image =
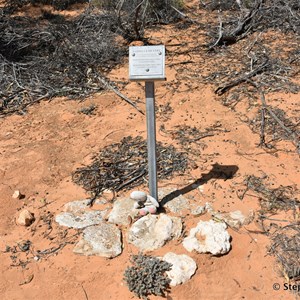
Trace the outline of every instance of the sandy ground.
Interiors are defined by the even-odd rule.
[[[90,97],[83,102],[73,101],[61,98],[36,104],[23,115],[13,115],[0,120],[0,248],[1,252],[0,269],[1,274],[0,295],[2,300],[27,299],[106,299],[135,299],[123,281],[123,274],[131,255],[139,251],[124,241],[124,250],[120,256],[111,260],[99,257],[85,257],[76,255],[72,252],[73,244],[68,244],[55,254],[45,255],[35,262],[33,252],[58,246],[75,232],[69,231],[64,238],[64,229],[58,227],[52,217],[62,210],[62,206],[69,201],[89,198],[84,190],[72,183],[71,174],[78,167],[88,164],[93,155],[105,146],[119,141],[125,136],[146,136],[145,117],[112,92],[103,92]],[[259,199],[252,193],[246,193],[242,202],[237,194],[245,188],[244,179],[246,175],[267,176],[268,183],[274,187],[300,184],[300,160],[291,141],[277,143],[278,152],[269,153],[258,147],[259,135],[253,133],[243,119],[248,104],[242,103],[234,110],[224,106],[213,92],[213,87],[191,79],[178,79],[178,71],[173,63],[187,60],[187,56],[171,54],[175,46],[169,46],[179,41],[178,32],[170,27],[164,27],[152,36],[167,45],[167,82],[156,83],[157,119],[157,129],[163,124],[168,131],[179,125],[196,126],[200,131],[218,124],[218,131],[201,141],[203,145],[191,145],[192,149],[199,150],[199,154],[192,156],[198,167],[168,181],[159,182],[159,187],[173,187],[182,189],[208,173],[216,163],[222,166],[236,170],[232,179],[212,178],[203,184],[200,190],[196,188],[185,195],[195,204],[202,205],[210,201],[216,209],[222,211],[240,210],[245,214],[259,209]],[[258,223],[254,221],[238,231],[228,229],[232,239],[232,250],[226,255],[220,257],[186,252],[179,241],[172,241],[161,249],[149,254],[162,255],[169,251],[188,254],[197,262],[198,270],[188,283],[173,288],[166,298],[175,300],[192,299],[296,299],[292,293],[283,289],[283,284],[288,282],[281,276],[275,258],[266,254],[271,240],[262,231]],[[143,83],[128,83],[127,61],[124,65],[110,72],[109,79],[120,83],[121,91],[137,103],[140,108],[145,111]],[[296,113],[300,95],[286,94],[275,94],[268,96],[269,103],[275,106],[284,106],[284,110],[292,116]],[[27,208],[35,215],[36,221],[29,227],[18,226],[14,220],[22,208]],[[30,240],[32,244],[31,251],[14,253],[5,251],[8,246],[12,247],[23,240]],[[207,220],[208,216],[195,217],[187,214],[183,218],[187,231],[200,220]],[[157,140],[179,146],[170,135],[158,130]],[[95,114],[90,116],[80,113],[79,110],[92,104],[96,105]],[[12,193],[19,189],[25,196],[24,200],[12,199]],[[163,108],[169,102],[173,112],[166,115]],[[273,289],[275,282],[282,286],[278,292]],[[195,55],[189,59],[198,63],[201,59]],[[119,196],[129,195],[129,191],[120,193]],[[285,214],[281,213],[280,218],[286,218]],[[28,260],[28,264],[21,263]]]

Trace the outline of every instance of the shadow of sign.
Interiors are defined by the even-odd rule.
[[[165,196],[160,202],[160,206],[162,207],[168,202],[181,195],[187,194],[188,193],[193,190],[206,183],[211,179],[224,179],[224,181],[230,179],[235,175],[239,168],[235,165],[220,165],[217,163],[211,166],[213,167],[208,174],[202,174],[201,178],[198,179],[194,181],[194,182],[179,190],[177,190]]]

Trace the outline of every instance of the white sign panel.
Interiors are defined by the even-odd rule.
[[[148,81],[161,80],[165,80],[165,48],[162,44],[158,46],[133,46],[129,47],[129,80],[139,80]]]

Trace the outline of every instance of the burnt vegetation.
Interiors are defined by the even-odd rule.
[[[146,183],[146,178],[148,174],[147,151],[147,142],[140,137],[134,137],[129,136],[124,138],[118,143],[112,144],[104,148],[93,158],[93,162],[88,166],[78,168],[73,174],[73,181],[84,188],[88,192],[92,195],[91,203],[106,189],[116,192],[123,190],[127,190]],[[157,149],[158,179],[167,179],[179,173],[184,173],[188,166],[188,160],[185,154],[177,150],[171,145],[164,145],[158,142]]]
[[[0,50],[0,84],[1,88],[0,97],[1,101],[0,108],[0,113],[5,114],[22,110],[36,101],[57,96],[64,96],[81,98],[104,88],[100,80],[104,71],[119,63],[125,51],[115,43],[115,35],[110,29],[110,18],[103,14],[96,14],[91,11],[87,11],[72,20],[67,20],[61,16],[52,16],[47,13],[45,22],[45,15],[37,19],[26,17],[13,17],[9,15],[3,15],[0,21],[0,38],[2,46]],[[99,28],[96,33],[95,28]]]
[[[44,99],[50,99],[56,96],[65,96],[78,99],[85,97],[109,86],[105,77],[106,72],[122,61],[127,52],[124,44],[116,42],[117,37],[121,36],[129,43],[134,40],[144,40],[144,28],[155,23],[167,23],[176,20],[178,13],[173,9],[174,1],[165,1],[157,3],[156,1],[96,1],[86,6],[85,11],[72,18],[67,18],[55,11],[44,9],[39,17],[32,17],[16,14],[30,5],[34,6],[47,4],[58,10],[66,9],[72,4],[86,1],[79,0],[40,0],[9,0],[4,7],[0,8],[0,115],[7,115],[15,112],[24,113],[29,105]]]
[[[189,68],[173,65],[178,71],[178,78],[192,77],[215,86],[215,92],[220,98],[223,104],[233,109],[241,101],[248,100],[250,106],[260,101],[260,108],[257,112],[260,116],[260,121],[247,120],[252,129],[260,134],[259,146],[268,149],[275,145],[268,129],[269,118],[281,128],[281,136],[277,135],[276,140],[289,139],[294,143],[297,152],[300,153],[299,131],[299,119],[295,117],[282,119],[266,101],[265,95],[276,92],[298,93],[300,89],[298,82],[300,63],[299,59],[300,5],[298,0],[261,0],[199,1],[199,6],[203,13],[197,15],[186,9],[183,1],[177,0],[156,1],[152,0],[93,0],[82,6],[81,13],[72,18],[66,18],[58,11],[69,8],[72,4],[85,2],[85,0],[8,0],[0,10],[0,116],[15,113],[26,113],[26,108],[33,103],[59,96],[81,99],[102,89],[110,89],[139,111],[143,113],[134,103],[119,92],[115,84],[109,82],[105,74],[126,56],[128,46],[132,41],[139,40],[147,44],[152,43],[144,32],[148,27],[180,21],[175,27],[185,30],[193,25],[197,33],[206,35],[206,45],[196,45],[187,51],[188,54],[200,53],[205,60],[205,68],[210,70],[203,76],[194,68],[192,60],[181,63],[189,63]],[[29,6],[42,6],[46,4],[52,6],[56,11],[44,9],[40,16],[33,18],[17,14]],[[120,36],[124,42],[116,42]],[[276,43],[279,37],[282,43]]]
[[[246,190],[240,198],[242,200],[245,193],[251,192],[255,192],[259,200],[261,208],[257,213],[257,222],[260,224],[261,234],[265,234],[269,236],[271,240],[271,244],[269,248],[268,254],[275,256],[278,263],[278,273],[283,276],[284,276],[287,281],[299,282],[300,278],[300,270],[299,266],[300,252],[300,236],[299,223],[300,191],[297,186],[298,185],[273,187],[269,182],[270,180],[269,176],[259,177],[252,175],[245,178]],[[275,213],[291,211],[293,215],[292,220],[288,220],[277,217]]]
[[[300,278],[300,269],[299,265],[300,255],[299,249],[300,241],[300,233],[299,224],[295,223],[279,228],[273,235],[272,238],[272,243],[270,248],[269,253],[275,256],[280,265],[279,271],[283,277],[284,276],[287,281],[299,282]]]
[[[277,0],[232,0],[230,1],[211,1],[206,5],[204,1],[200,1],[204,9],[215,11],[217,10],[219,13],[218,17],[219,23],[217,34],[212,33],[212,37],[215,35],[215,37],[211,44],[211,48],[222,45],[228,45],[233,44],[255,32],[261,32],[270,29],[275,29],[287,33],[291,32],[296,34],[300,34],[300,24],[299,15],[300,5],[298,0],[289,0],[285,1]]]
[[[277,0],[273,1],[265,0],[233,0],[231,1],[200,1],[200,7],[212,14],[207,23],[201,27],[207,33],[207,44],[203,52],[211,71],[199,79],[206,83],[213,83],[215,87],[215,92],[224,105],[234,110],[238,103],[242,101],[248,101],[249,107],[258,106],[257,101],[260,107],[257,111],[260,121],[247,120],[254,132],[260,133],[260,143],[257,145],[266,149],[274,146],[274,141],[290,139],[294,144],[297,151],[300,155],[299,122],[298,116],[288,118],[285,112],[276,107],[272,107],[267,103],[266,95],[277,92],[300,93],[299,83],[300,23],[300,1],[291,0],[283,1]],[[275,137],[271,135],[280,127]],[[270,131],[270,123],[274,127]]]

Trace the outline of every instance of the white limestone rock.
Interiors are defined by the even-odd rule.
[[[249,212],[248,216],[246,216],[240,211],[239,210],[235,211],[222,213],[212,211],[211,214],[213,216],[221,220],[222,220],[231,227],[235,229],[238,229],[244,225],[246,225],[252,222],[254,218],[254,214],[253,210],[249,211]]]
[[[118,198],[114,203],[112,211],[109,213],[108,218],[108,222],[115,224],[122,225],[129,225],[130,223],[129,217],[133,218],[137,216],[140,212],[136,209],[134,207],[135,200],[127,198]]]
[[[209,221],[200,221],[195,228],[192,228],[188,237],[183,240],[183,245],[186,250],[190,252],[194,250],[200,253],[210,253],[214,255],[219,255],[229,253],[231,245],[230,244],[230,236],[226,229],[227,227],[225,223],[221,222],[216,222],[211,220]]]
[[[83,232],[83,236],[79,242],[75,246],[73,250],[74,253],[88,256],[93,255],[105,257],[109,258],[113,258],[121,254],[122,250],[121,241],[121,233],[119,229],[115,225],[111,224],[102,223],[98,225],[86,228]]]
[[[180,214],[185,210],[189,209],[190,203],[189,205],[189,201],[181,194],[177,196],[170,200],[167,199],[164,205],[164,207],[168,209],[171,212],[176,214]],[[161,189],[158,191],[158,195],[159,199],[164,199],[165,197],[170,198],[168,197],[172,197],[172,193],[176,193],[177,190],[174,188],[163,188],[165,189]]]
[[[182,230],[182,223],[180,218],[167,216],[166,214],[154,215],[149,214],[145,216],[138,220],[133,224],[128,232],[128,242],[134,245],[142,251],[151,251],[159,248],[165,245],[166,242],[172,239],[178,238],[181,234]]]
[[[197,205],[191,205],[191,214],[195,216],[199,216],[204,214],[208,211],[211,211],[212,208],[210,203],[208,202],[206,202],[205,205],[201,206]]]
[[[204,206],[194,206],[192,207],[191,208],[191,214],[195,216],[199,216],[205,214],[206,212],[206,207]]]
[[[69,212],[76,213],[80,211],[87,211],[89,208],[88,204],[90,200],[88,199],[84,200],[78,200],[69,202],[65,204],[63,209],[65,212]],[[106,200],[102,199],[97,199],[94,203],[94,205],[106,204],[107,202]]]
[[[107,213],[107,209],[103,210],[92,210],[87,206],[88,200],[82,200],[80,201],[75,201],[67,203],[64,207],[64,212],[60,213],[61,214],[56,215],[55,220],[58,223],[63,226],[80,229],[83,228],[101,223],[103,219]],[[103,202],[98,200],[94,204],[102,204]]]
[[[166,272],[167,276],[171,279],[170,286],[174,286],[185,283],[186,282],[195,274],[197,267],[196,262],[190,257],[184,254],[180,255],[171,252],[167,252],[162,259],[167,262],[172,264],[172,266],[171,270]]]
[[[176,217],[170,216],[170,217],[172,221],[172,239],[179,239],[181,236],[183,228],[182,221],[180,217]]]

